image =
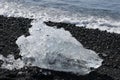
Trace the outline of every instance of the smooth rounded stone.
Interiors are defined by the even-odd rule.
[[[3,60],[0,60],[0,68],[1,66],[4,62]]]

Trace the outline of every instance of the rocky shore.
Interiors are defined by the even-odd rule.
[[[54,22],[49,21],[47,22],[43,22],[47,25],[51,27],[57,26],[54,28],[63,28],[71,33],[73,37],[75,37],[78,41],[82,43],[84,47],[95,51],[96,52],[104,59],[103,65],[96,70],[87,75],[83,76],[77,75],[70,73],[61,72],[43,69],[36,67],[25,67],[21,69],[17,70],[14,70],[0,69],[0,80],[120,80],[120,40],[120,34],[110,33],[109,33],[105,31],[101,31],[97,29],[93,30],[94,29],[87,29],[84,27],[79,27],[74,24],[66,23],[58,22],[60,23]],[[16,39],[22,35],[24,35],[23,34],[27,36],[29,35],[28,30],[31,26],[30,24],[32,20],[33,19],[21,18],[17,18],[0,16],[0,54],[4,55],[5,57],[10,54],[13,54],[17,60],[18,57],[22,57],[19,54],[20,51],[15,43]],[[0,61],[0,65],[1,65],[3,61]]]

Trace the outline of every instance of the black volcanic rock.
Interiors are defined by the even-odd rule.
[[[31,26],[30,24],[32,20],[31,19],[21,18],[15,18],[11,17],[7,18],[7,17],[0,16],[0,54],[4,55],[5,57],[9,54],[14,54],[16,59],[17,57],[18,59],[20,50],[18,48],[17,44],[15,43],[18,37],[20,37],[22,35],[27,35],[25,36],[29,35],[28,30]]]
[[[90,73],[89,75],[84,76],[74,75],[76,74],[62,72],[49,70],[45,69],[43,69],[36,67],[25,67],[19,70],[12,70],[12,71],[4,69],[0,69],[1,70],[0,75],[0,80],[104,80],[109,79],[107,80],[112,80],[114,79],[106,75],[97,73],[97,72]]]
[[[87,29],[83,27],[79,27],[75,26],[75,24],[66,23],[58,22],[60,23],[54,22],[52,22],[48,21],[50,22],[45,22],[46,25],[51,26],[55,26],[58,28],[63,28],[71,33],[77,40],[83,44],[83,46],[89,49],[96,51],[104,60],[103,64],[101,67],[87,75],[83,76],[78,75],[70,73],[55,71],[50,70],[46,69],[42,69],[37,67],[25,67],[21,69],[17,70],[9,70],[0,68],[0,80],[120,80],[120,56],[119,51],[120,53],[120,46],[119,48],[120,42],[120,35],[118,34],[112,33],[108,33],[105,31],[99,31],[98,29],[92,30],[94,29]],[[19,51],[18,47],[15,43],[15,42],[19,36],[23,35],[23,34],[27,36],[29,35],[28,30],[31,26],[30,24],[32,20],[31,19],[23,18],[17,18],[0,16],[0,54],[6,56],[10,54],[13,54],[17,59],[19,56]],[[0,61],[0,65],[4,62]]]

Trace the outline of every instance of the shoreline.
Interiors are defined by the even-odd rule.
[[[60,80],[64,79],[65,80],[119,80],[120,78],[120,53],[119,55],[120,47],[120,34],[113,33],[109,33],[105,31],[101,31],[97,29],[87,29],[83,27],[78,27],[73,24],[67,23],[61,23],[53,22],[47,21],[49,22],[43,22],[47,25],[53,27],[51,26],[55,26],[58,28],[63,28],[71,33],[73,37],[75,37],[85,48],[93,50],[99,54],[104,60],[103,65],[94,71],[87,75],[83,76],[79,76],[71,73],[67,73],[63,72],[49,70],[45,69],[41,69],[37,67],[24,68],[19,70],[12,70],[0,69],[1,70],[0,75],[0,79],[21,79],[26,80],[26,78],[34,80],[40,80],[38,79],[47,80],[56,80],[54,79]],[[6,56],[9,54],[14,54],[14,55],[16,59],[21,56],[19,56],[19,51],[18,47],[15,43],[16,39],[22,35],[24,35],[23,34],[27,36],[29,35],[28,30],[31,26],[30,22],[31,24],[32,19],[24,18],[19,18],[9,17],[0,16],[0,37],[2,37],[0,40],[0,54]],[[51,72],[51,74],[50,75],[46,75],[43,73],[44,71],[48,73]],[[43,72],[39,71],[42,70],[43,70]],[[20,75],[19,72],[22,72]],[[22,75],[26,74],[25,75],[25,76]],[[32,77],[35,76],[37,77]],[[16,53],[18,54],[15,54]]]

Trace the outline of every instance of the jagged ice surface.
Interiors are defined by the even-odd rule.
[[[17,41],[15,42],[17,43],[19,47],[21,52],[20,53],[23,57],[23,61],[27,64],[32,64],[32,66],[38,66],[42,68],[50,69],[60,71],[72,72],[77,73],[82,75],[85,74],[89,73],[91,70],[91,68],[97,68],[101,65],[102,61],[99,57],[94,51],[90,50],[84,48],[81,43],[80,43],[74,38],[72,36],[69,32],[64,30],[65,29],[57,29],[50,27],[46,26],[46,25],[39,21],[38,22],[34,22],[32,28],[29,29],[30,33],[30,36],[27,37],[23,36],[19,37]]]

